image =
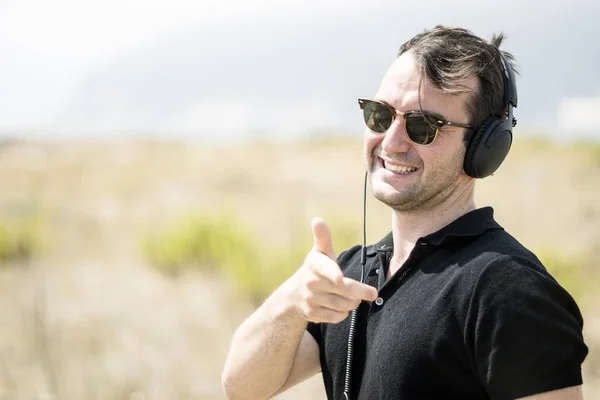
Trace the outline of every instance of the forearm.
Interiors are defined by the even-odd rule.
[[[320,367],[319,345],[306,330],[308,320],[319,323],[338,323],[347,318],[350,311],[359,306],[361,300],[374,301],[378,293],[373,287],[345,277],[337,262],[331,243],[331,235],[328,227],[322,220],[314,219],[312,225],[315,246],[308,254],[302,266],[267,299],[264,304],[243,323],[235,333],[222,376],[223,389],[228,399],[265,399],[300,382],[318,372]]]
[[[287,301],[286,283],[279,288],[250,316],[240,325],[233,338],[230,351],[223,371],[222,382],[226,395],[230,399],[255,399],[268,398],[282,386],[289,376],[300,341],[306,328],[306,321],[291,302]]]

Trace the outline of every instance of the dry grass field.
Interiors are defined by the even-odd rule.
[[[222,399],[219,378],[233,330],[254,307],[238,297],[227,279],[217,273],[190,271],[171,277],[148,265],[140,246],[140,238],[190,211],[234,210],[266,244],[265,253],[289,243],[301,228],[310,236],[308,224],[313,215],[361,226],[363,176],[360,143],[347,141],[275,144],[259,143],[236,147],[209,147],[201,145],[136,141],[106,142],[13,142],[0,143],[0,221],[30,214],[41,215],[42,250],[31,257],[0,264],[0,400],[51,399],[130,400],[171,399]],[[500,223],[527,246],[565,260],[582,260],[570,284],[578,294],[585,318],[585,335],[591,352],[584,366],[586,398],[600,398],[600,307],[597,302],[600,229],[600,152],[596,149],[529,140],[516,142],[505,164],[497,174],[478,183],[477,205],[493,205]],[[371,199],[368,204],[368,241],[375,242],[389,230],[390,213]],[[319,376],[285,394],[280,399],[325,398]]]

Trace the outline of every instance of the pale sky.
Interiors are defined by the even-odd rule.
[[[389,1],[372,0],[368,2],[353,0],[295,0],[291,1],[269,0],[221,0],[217,1],[197,0],[105,0],[101,1],[67,0],[0,0],[0,43],[8,49],[26,53],[30,52],[56,57],[73,57],[77,64],[98,62],[103,58],[113,56],[148,39],[182,26],[194,24],[218,24],[220,20],[258,20],[271,16],[300,19],[307,14],[332,14],[339,18],[348,13],[354,13],[366,10],[381,10]]]
[[[500,29],[513,36],[524,35],[530,27],[534,35],[537,27],[559,21],[565,14],[594,12],[600,10],[593,0],[559,1],[529,1],[508,0],[499,5],[495,2],[486,4],[474,0],[403,2],[389,0],[373,1],[305,0],[297,1],[257,0],[229,0],[215,1],[195,0],[106,0],[102,1],[38,0],[0,0],[0,133],[13,130],[55,132],[64,131],[69,124],[64,115],[67,106],[90,78],[110,67],[118,60],[185,27],[226,25],[234,31],[237,24],[255,24],[258,28],[263,21],[288,21],[300,30],[310,30],[314,18],[331,19],[332,26],[348,18],[358,19],[363,22],[355,27],[366,34],[382,20],[389,24],[391,13],[399,26],[404,26],[412,34],[439,22],[462,25],[482,35]],[[591,123],[590,110],[598,113],[600,90],[596,93],[566,93],[552,116],[557,125],[576,132],[579,123],[584,131]],[[232,105],[248,104],[248,97],[221,99],[210,105],[203,103],[192,104],[180,113],[180,119],[171,123],[173,127],[199,128],[206,115],[226,114]],[[292,115],[303,115],[305,119],[324,120],[328,118],[327,108],[333,99],[324,97],[319,108],[300,98],[287,109],[283,105],[271,123],[275,126]],[[92,131],[102,125],[92,117],[87,124],[83,119],[74,131]],[[229,129],[244,129],[243,117]],[[531,115],[530,120],[548,120],[548,115]],[[588,15],[590,24],[597,25],[599,15]],[[255,114],[254,109],[246,107],[243,112],[249,117]],[[573,119],[568,117],[581,109],[588,111]],[[494,15],[494,11],[504,15],[485,21],[484,16]],[[127,109],[123,109],[119,121],[128,119]],[[138,126],[133,123],[123,125],[125,129]],[[159,128],[168,130],[171,126],[167,123]],[[590,41],[596,47],[597,34]],[[389,48],[390,55],[395,52],[396,48]],[[108,121],[108,127],[119,128]],[[149,129],[141,125],[139,129]]]
[[[0,0],[0,60],[0,84],[6,96],[0,97],[0,130],[15,128],[24,129],[47,128],[48,122],[61,108],[84,75],[107,64],[115,58],[143,43],[184,26],[199,24],[216,25],[221,21],[250,20],[273,17],[293,18],[297,19],[315,12],[342,15],[366,7],[365,1],[347,0],[332,0],[328,1],[308,0],[281,1],[275,0],[221,0],[217,1],[197,0],[105,0],[101,1],[69,0]],[[379,1],[371,1],[369,7],[376,9],[383,3]]]

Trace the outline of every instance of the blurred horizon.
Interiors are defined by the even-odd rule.
[[[473,0],[448,3],[438,0],[406,4],[385,0],[368,2],[332,0],[328,2],[263,0],[251,3],[235,0],[218,2],[178,0],[78,2],[70,0],[59,0],[49,3],[38,0],[0,0],[0,85],[0,137],[20,137],[52,139],[142,138],[231,142],[250,140],[290,141],[324,134],[351,138],[364,129],[355,98],[372,96],[401,43],[424,29],[440,24],[462,26],[487,39],[501,31],[507,35],[502,48],[514,54],[521,73],[517,79],[520,103],[516,113],[519,123],[514,134],[526,136],[545,131],[548,138],[563,141],[600,138],[594,117],[600,112],[600,82],[595,75],[600,68],[600,49],[594,42],[600,35],[600,4],[589,0],[543,2],[538,0],[526,3],[511,0],[498,4],[481,4]]]
[[[338,253],[361,241],[364,171],[361,159],[361,139],[349,140],[317,140],[300,143],[265,143],[216,149],[195,143],[159,143],[152,141],[11,141],[0,144],[0,178],[6,190],[0,191],[0,290],[3,334],[0,338],[0,397],[8,399],[122,400],[223,399],[220,376],[235,329],[268,294],[296,271],[312,245],[310,219],[320,215],[331,227],[334,248]],[[559,283],[576,299],[584,317],[584,336],[590,352],[583,366],[585,398],[598,398],[600,391],[600,253],[600,143],[583,146],[519,139],[497,173],[476,183],[475,203],[494,207],[494,218],[510,234],[535,253]],[[390,208],[367,195],[367,243],[375,243],[390,231]],[[318,375],[277,397],[282,400],[325,398],[322,377]]]

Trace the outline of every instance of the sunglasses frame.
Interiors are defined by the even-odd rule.
[[[410,140],[415,144],[421,146],[429,146],[437,139],[438,130],[444,126],[455,126],[465,128],[472,128],[472,125],[445,120],[428,113],[419,111],[410,111],[404,112],[397,110],[388,104],[380,101],[359,98],[358,101],[360,107],[363,112],[367,103],[374,103],[384,107],[391,111],[392,118],[390,126],[394,123],[397,115],[403,118],[404,128]],[[416,142],[408,135],[408,131],[406,125],[408,117],[414,114],[424,115],[427,119],[437,122],[433,125],[436,129],[432,141],[427,144],[421,144]],[[371,130],[367,124],[367,128],[376,133],[383,134],[390,128],[388,127],[385,132],[378,132]]]

